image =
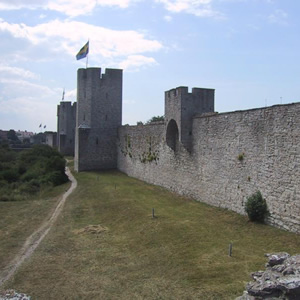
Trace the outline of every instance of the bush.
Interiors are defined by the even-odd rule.
[[[0,202],[6,202],[11,201],[12,197],[9,195],[5,194],[1,194],[0,197]]]
[[[59,156],[53,156],[49,158],[48,159],[45,164],[45,169],[47,173],[50,172],[54,171],[58,171],[64,173],[65,169],[65,165],[66,163],[65,159]]]
[[[17,201],[25,199],[41,190],[44,187],[48,185],[54,186],[59,185],[68,181],[68,177],[65,174],[65,164],[66,162],[62,155],[56,150],[46,145],[39,145],[35,146],[31,149],[17,153],[14,152],[6,146],[0,146],[0,201]]]
[[[51,183],[55,186],[65,183],[68,181],[68,178],[66,174],[58,171],[54,171],[48,174],[43,177],[43,181]]]
[[[23,183],[20,187],[19,190],[22,194],[33,194],[39,191],[40,184],[38,180],[37,179],[33,179],[28,182]]]
[[[265,199],[264,200],[260,191],[258,191],[249,197],[248,196],[245,208],[246,213],[247,213],[250,220],[263,223],[265,217],[268,212],[267,205]]]
[[[25,164],[20,163],[18,166],[18,172],[21,176],[22,175],[27,171],[26,165],[25,167]]]
[[[21,176],[21,180],[24,182],[39,178],[41,175],[41,174],[38,169],[33,169],[26,172],[26,173]]]
[[[9,183],[16,182],[19,178],[19,174],[17,170],[15,169],[10,169],[8,170],[2,171],[1,174],[1,178],[2,178]]]

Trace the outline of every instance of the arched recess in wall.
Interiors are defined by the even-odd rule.
[[[175,151],[178,149],[179,137],[179,133],[177,124],[175,120],[173,119],[171,119],[168,124],[167,126],[166,137],[166,142],[169,147],[174,151]]]

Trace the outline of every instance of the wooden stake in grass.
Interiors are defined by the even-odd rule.
[[[152,218],[155,218],[155,212],[153,207],[152,210]]]
[[[228,254],[231,258],[232,254],[232,243],[230,243],[229,246],[229,250]]]

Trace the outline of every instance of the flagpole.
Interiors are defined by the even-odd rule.
[[[89,47],[89,37],[88,40],[88,50],[87,54],[86,58],[87,56],[86,63],[86,70],[88,67],[88,61]]]

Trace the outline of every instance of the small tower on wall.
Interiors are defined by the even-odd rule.
[[[188,87],[178,87],[165,92],[165,111],[166,133],[166,142],[169,147],[175,151],[179,150],[179,145],[182,144],[187,151],[191,151],[192,145],[192,138],[193,134],[192,131],[193,117],[198,114],[214,112],[214,89],[198,88],[193,88],[191,93],[188,92]]]
[[[58,149],[61,154],[70,156],[74,156],[75,137],[76,115],[76,102],[72,103],[67,101],[61,101],[57,108],[57,143]]]
[[[118,69],[106,69],[104,74],[101,74],[101,68],[89,68],[85,69],[79,69],[77,75],[77,107],[76,126],[75,149],[75,170],[78,171],[108,169],[117,168],[117,148],[118,128],[122,123],[122,70]]]

